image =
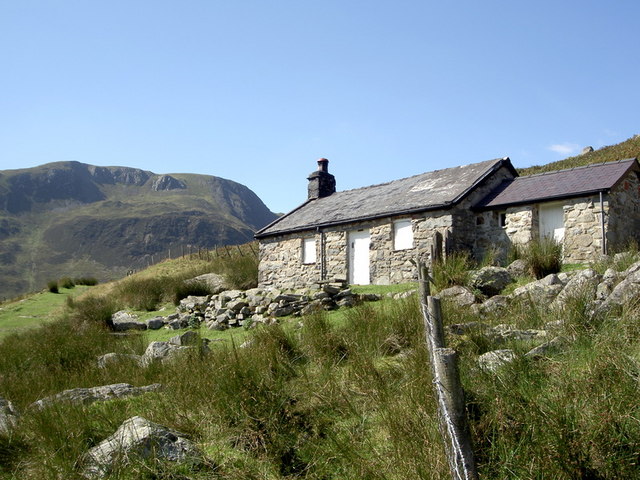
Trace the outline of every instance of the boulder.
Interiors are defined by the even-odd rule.
[[[142,357],[142,362],[145,366],[150,364],[155,361],[165,361],[173,357],[178,353],[191,347],[175,345],[167,342],[155,341],[149,344]]]
[[[526,276],[529,272],[529,267],[526,261],[521,259],[517,259],[506,267],[508,272],[510,273],[512,277],[521,277]]]
[[[465,287],[459,286],[453,286],[443,290],[438,293],[435,297],[441,299],[447,299],[452,301],[456,304],[460,306],[469,306],[474,304],[476,300],[474,294],[470,290]]]
[[[195,331],[191,330],[175,336],[168,340],[169,344],[180,346],[197,345],[199,339],[199,335]]]
[[[524,355],[526,357],[536,359],[538,359],[548,355],[554,353],[561,351],[569,342],[565,337],[559,336],[549,341],[538,346],[532,349]]]
[[[146,330],[147,328],[146,323],[139,321],[137,316],[132,314],[125,311],[119,311],[114,313],[111,318],[113,330],[118,332],[130,330]]]
[[[506,312],[509,306],[509,297],[502,295],[496,295],[486,300],[486,301],[481,304],[476,304],[472,305],[472,312],[477,315],[485,315],[490,314],[501,313]]]
[[[481,369],[491,372],[495,372],[504,365],[511,363],[517,358],[515,353],[510,349],[502,349],[500,350],[496,350],[484,353],[478,357],[478,363]]]
[[[158,316],[150,319],[146,320],[147,329],[152,330],[156,330],[160,329],[164,326],[166,321],[165,321],[164,317]]]
[[[159,384],[154,384],[142,387],[135,387],[129,384],[123,383],[116,384],[87,388],[77,388],[66,390],[57,394],[38,400],[30,405],[31,407],[41,410],[59,402],[88,405],[97,402],[132,396],[137,396],[144,393],[158,391],[163,387]]]
[[[152,422],[140,416],[135,416],[124,421],[115,433],[96,446],[90,449],[84,457],[85,468],[83,473],[86,478],[102,478],[108,475],[119,462],[125,463],[137,459],[156,459],[197,465],[203,463],[204,457],[194,444],[181,433]]]
[[[19,414],[17,410],[10,401],[0,397],[0,434],[8,434],[10,430],[14,428],[19,418]]]
[[[179,301],[180,303],[178,309],[183,312],[190,312],[196,310],[204,310],[207,306],[209,302],[210,298],[209,296],[189,296]]]
[[[470,284],[472,287],[477,289],[485,295],[490,296],[499,294],[508,284],[512,282],[513,278],[507,269],[500,267],[488,266],[472,273],[470,279]]]
[[[213,295],[217,294],[225,290],[226,286],[225,280],[223,276],[215,273],[207,273],[193,278],[186,281],[185,283],[201,283],[205,284]]]
[[[99,368],[106,368],[110,365],[116,364],[124,362],[131,362],[135,363],[140,366],[143,364],[143,360],[142,356],[133,354],[115,353],[108,353],[98,357],[97,362]]]
[[[602,277],[593,270],[591,269],[587,269],[578,272],[572,276],[558,295],[552,304],[552,307],[562,307],[569,299],[576,298],[583,298],[589,301],[595,300],[597,288],[600,283]]]

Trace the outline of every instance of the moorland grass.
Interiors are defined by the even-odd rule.
[[[0,478],[80,478],[83,452],[115,431],[122,421],[136,414],[185,433],[205,452],[210,461],[198,468],[159,461],[119,465],[109,478],[126,479],[186,478],[193,479],[358,479],[385,480],[450,478],[440,438],[421,315],[416,296],[402,300],[387,299],[333,312],[322,312],[248,330],[238,329],[245,337],[230,336],[225,342],[212,342],[212,354],[190,351],[169,363],[142,368],[127,362],[105,369],[97,368],[96,356],[110,351],[141,354],[149,340],[145,335],[111,336],[98,319],[108,306],[99,302],[77,308],[57,323],[0,341],[0,396],[10,399],[26,414],[11,435],[0,435]],[[522,357],[492,374],[477,368],[477,355],[498,348],[510,348],[521,355],[541,341],[496,340],[476,332],[461,336],[447,333],[447,343],[456,347],[480,478],[502,479],[639,478],[640,408],[637,401],[640,372],[640,332],[637,304],[629,304],[614,316],[594,315],[583,292],[577,292],[561,310],[534,308],[527,301],[512,305],[506,316],[495,313],[482,320],[490,325],[509,323],[523,329],[539,328],[559,318],[565,320],[556,333],[570,340],[565,348],[536,360]],[[62,405],[37,413],[26,408],[34,400],[72,387],[101,385],[124,381],[139,386],[157,382],[164,386],[163,392],[100,404],[75,406]],[[443,301],[445,325],[479,320],[469,310]]]

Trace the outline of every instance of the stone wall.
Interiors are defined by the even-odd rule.
[[[348,232],[363,229],[370,229],[370,279],[372,284],[393,284],[417,280],[415,267],[410,260],[418,258],[424,261],[429,260],[434,233],[438,232],[444,235],[451,230],[452,222],[450,213],[443,211],[434,211],[419,215],[388,218],[367,222],[353,223],[325,229],[321,232],[303,232],[264,239],[260,239],[259,287],[274,286],[280,288],[293,289],[316,284],[323,281],[348,278]],[[413,233],[413,248],[402,250],[394,250],[393,227],[394,220],[411,218]],[[302,264],[302,238],[314,237],[316,241],[316,262],[312,264]]]
[[[640,184],[636,172],[631,172],[621,183],[614,188],[609,196],[609,214],[607,236],[607,245],[609,250],[614,249],[614,250],[628,247],[631,240],[640,241]]]
[[[466,250],[473,253],[474,256],[481,258],[482,254],[476,251],[476,240],[480,230],[477,219],[472,210],[472,207],[485,197],[504,181],[513,178],[512,171],[503,166],[502,168],[493,174],[474,189],[472,193],[460,202],[453,211],[453,221],[451,241],[451,248],[454,250]]]
[[[601,219],[602,213],[598,195],[585,198],[566,200],[563,206],[565,229],[563,247],[563,262],[568,263],[589,263],[602,254],[602,240],[603,242]],[[605,225],[607,221],[608,202],[605,198],[604,205]]]
[[[501,259],[505,259],[508,251],[514,245],[525,245],[533,239],[537,239],[539,235],[539,218],[537,205],[523,205],[510,207],[505,210],[497,210],[480,212],[475,215],[477,229],[474,250],[475,256],[479,260],[490,254],[496,256]],[[501,215],[504,215],[504,225],[501,225]]]

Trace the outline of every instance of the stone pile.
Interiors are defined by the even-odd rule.
[[[305,315],[317,310],[332,310],[342,307],[349,307],[364,301],[376,301],[382,298],[378,294],[354,294],[343,281],[323,284],[321,289],[313,291],[309,289],[287,292],[271,288],[256,288],[244,291],[238,290],[225,290],[214,295],[202,296],[190,296],[181,300],[176,312],[166,317],[158,316],[142,322],[134,315],[125,311],[116,312],[111,318],[114,331],[157,329],[163,328],[174,329],[196,328],[204,323],[209,329],[218,330],[244,326],[248,328],[257,324],[270,324],[280,317]]]
[[[472,312],[482,319],[490,315],[503,314],[508,316],[509,310],[515,303],[528,304],[534,308],[542,308],[557,312],[558,320],[548,323],[543,330],[519,330],[507,324],[492,327],[480,321],[449,326],[452,334],[464,335],[474,332],[486,337],[495,343],[510,339],[538,341],[547,340],[526,353],[526,357],[539,358],[553,351],[563,350],[572,340],[552,333],[564,324],[563,316],[568,303],[577,299],[584,304],[589,315],[593,317],[603,314],[618,314],[625,304],[640,297],[640,261],[633,263],[625,272],[619,272],[609,269],[602,275],[590,268],[583,270],[549,275],[541,279],[517,288],[510,295],[493,295],[480,304],[471,302],[472,291],[465,287],[454,287],[441,291],[437,296],[455,302],[461,307],[470,306]],[[503,282],[510,270],[497,267],[488,267],[485,273],[473,275],[473,287],[482,292],[491,292],[495,281]],[[478,360],[480,366],[485,370],[494,371],[502,365],[514,361],[516,357],[512,350],[504,349],[486,353],[480,356]],[[490,286],[486,288],[481,284],[486,281]]]

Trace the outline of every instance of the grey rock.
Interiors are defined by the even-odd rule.
[[[486,301],[481,304],[476,304],[472,305],[472,311],[474,314],[481,315],[500,313],[507,311],[509,304],[509,297],[502,295],[496,295],[486,300]]]
[[[179,335],[172,337],[168,342],[173,345],[182,346],[196,345],[199,340],[199,335],[194,331],[191,330]]]
[[[508,271],[512,277],[519,277],[526,276],[529,272],[529,268],[527,262],[521,259],[517,259],[506,267]]]
[[[146,323],[138,321],[138,317],[125,311],[118,311],[112,315],[111,319],[114,331],[120,332],[130,330],[146,330],[147,328]]]
[[[87,388],[77,388],[66,390],[55,395],[40,399],[30,405],[31,407],[41,410],[59,402],[88,405],[97,402],[106,401],[114,399],[133,396],[137,396],[145,393],[158,391],[163,387],[159,384],[154,384],[143,387],[135,387],[129,384],[123,383],[116,384]]]
[[[601,276],[591,269],[587,269],[578,272],[571,277],[563,289],[558,295],[552,304],[552,307],[562,307],[569,299],[581,297],[589,301],[595,300],[597,288],[601,280]]]
[[[0,397],[0,434],[8,434],[16,425],[19,419],[19,412],[10,401]]]
[[[131,362],[141,366],[143,365],[143,360],[142,356],[133,354],[115,353],[112,352],[99,356],[97,360],[98,366],[100,368],[107,368],[108,366],[117,364],[125,362]]]
[[[196,310],[204,310],[208,305],[210,298],[209,296],[188,296],[180,301],[178,309],[182,312],[188,312]]]
[[[224,277],[221,275],[213,273],[207,273],[193,278],[186,281],[186,283],[192,282],[197,283],[204,283],[209,289],[213,295],[219,294],[220,292],[224,291],[226,287],[226,283]]]
[[[180,346],[168,343],[169,342],[154,341],[149,344],[142,357],[142,361],[144,365],[148,365],[156,361],[165,361],[173,357],[180,352],[190,348],[186,346]]]
[[[135,458],[148,459],[152,458],[196,465],[203,462],[204,456],[191,441],[185,438],[183,434],[147,420],[142,417],[136,416],[125,421],[113,435],[88,451],[84,458],[85,468],[83,473],[86,478],[103,478],[111,472],[118,462],[127,462]]]
[[[507,268],[489,266],[481,269],[471,274],[470,282],[471,286],[481,291],[484,295],[491,296],[499,294],[513,279]]]
[[[478,357],[478,363],[481,369],[492,372],[496,372],[500,367],[513,362],[517,358],[514,352],[510,349],[502,349],[500,350],[496,350],[484,353]]]
[[[469,306],[474,304],[476,300],[474,294],[470,290],[465,287],[459,286],[454,286],[445,289],[439,292],[435,297],[441,299],[446,299],[450,300],[454,302],[460,306]]]
[[[525,357],[537,359],[548,355],[554,353],[561,351],[569,342],[565,337],[559,336],[554,338],[548,342],[542,344],[532,349],[524,355]]]
[[[497,337],[504,340],[532,340],[546,337],[548,333],[544,330],[537,330],[533,329],[523,330],[514,327],[511,325],[501,324],[492,328]]]
[[[158,316],[150,319],[146,320],[147,329],[152,330],[156,330],[160,329],[165,326],[165,318],[160,316]]]

